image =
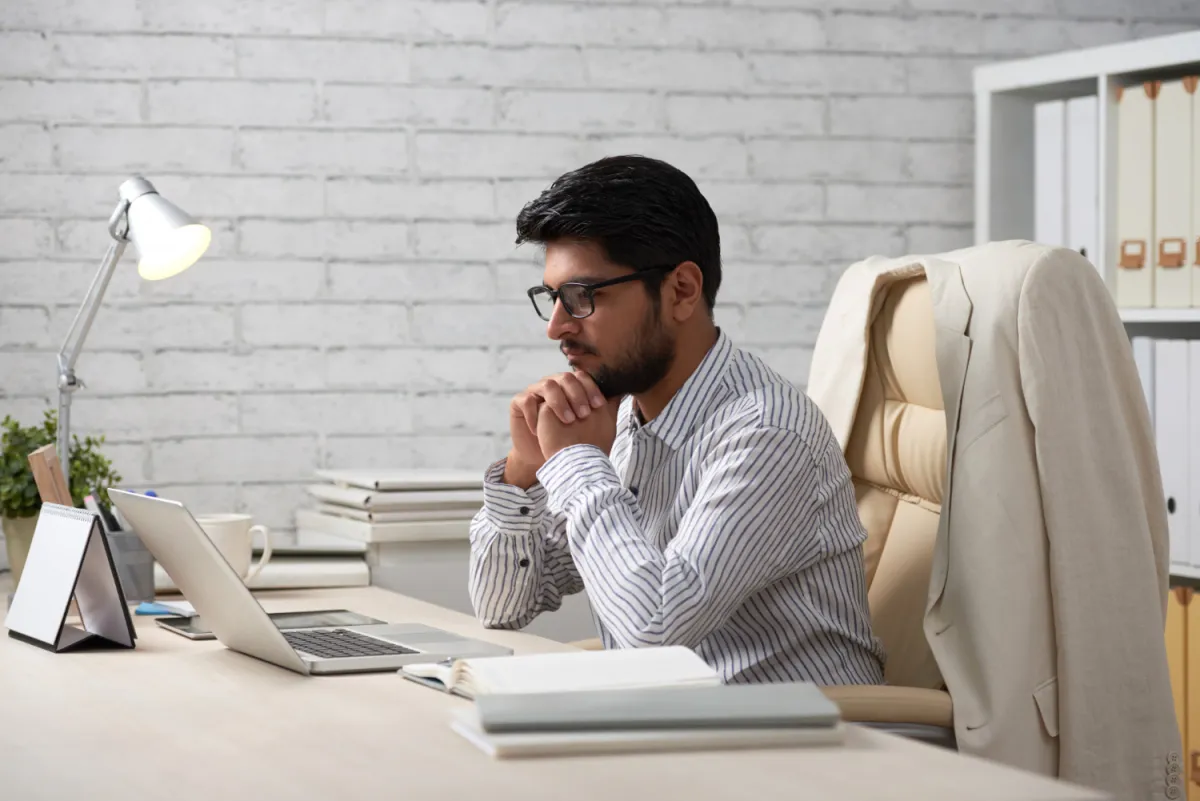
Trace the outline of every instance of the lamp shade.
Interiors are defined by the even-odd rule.
[[[120,196],[128,201],[128,238],[137,249],[139,275],[146,280],[157,280],[171,277],[188,268],[204,254],[212,240],[210,230],[160,195],[150,182],[137,176],[126,181],[120,187]]]

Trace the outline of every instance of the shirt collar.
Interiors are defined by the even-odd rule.
[[[734,347],[727,335],[718,328],[717,340],[694,371],[670,400],[660,414],[644,426],[646,430],[661,440],[673,450],[678,450],[696,426],[706,418],[709,412],[721,399],[718,388],[726,372]],[[628,423],[630,430],[639,428],[638,415],[631,400],[629,406]]]

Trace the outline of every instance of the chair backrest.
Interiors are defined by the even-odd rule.
[[[941,689],[944,684],[922,628],[944,485],[946,461],[946,420],[937,368],[934,319],[929,287],[923,274],[894,282],[882,291],[869,333],[869,347],[863,385],[846,453],[855,488],[859,513],[868,534],[864,554],[873,627],[887,654],[885,678],[892,685]]]

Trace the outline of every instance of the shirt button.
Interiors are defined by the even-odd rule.
[[[522,558],[518,561],[519,566],[523,568],[528,567],[529,563],[529,558]]]
[[[1173,801],[1179,798],[1181,794],[1179,787],[1171,783],[1166,789],[1164,794]]]
[[[529,511],[529,507],[525,506],[521,506],[519,509],[520,514],[524,515],[528,515],[530,510]]]

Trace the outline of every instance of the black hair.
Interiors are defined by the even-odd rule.
[[[635,155],[605,157],[563,175],[522,208],[516,219],[517,244],[531,242],[544,245],[565,238],[597,243],[609,261],[636,270],[675,265],[689,260],[697,264],[703,276],[703,295],[711,315],[721,278],[720,245],[717,217],[693,180],[685,173],[661,160]],[[661,281],[646,280],[656,299]]]

